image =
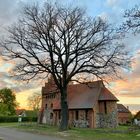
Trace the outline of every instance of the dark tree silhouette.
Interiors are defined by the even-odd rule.
[[[117,76],[119,68],[128,66],[129,60],[124,45],[120,45],[117,41],[118,37],[112,27],[100,18],[92,18],[87,16],[85,11],[78,7],[68,8],[55,4],[45,3],[43,7],[33,6],[26,6],[23,11],[24,13],[19,21],[8,29],[10,36],[1,45],[3,48],[3,55],[11,59],[18,60],[14,69],[15,75],[25,80],[30,80],[37,77],[42,78],[46,78],[50,75],[52,75],[55,83],[61,94],[61,118],[60,129],[65,131],[68,127],[68,114],[67,93],[67,89],[68,85],[71,80],[79,80],[78,75],[82,74],[82,78],[88,75],[92,75],[100,79],[103,79],[107,76],[113,77],[114,75]]]

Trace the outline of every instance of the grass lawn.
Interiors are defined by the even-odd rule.
[[[18,123],[14,122],[15,123],[12,122],[10,123],[0,123],[0,127],[11,127],[18,126]]]
[[[22,124],[18,124],[16,127],[17,128],[25,131],[29,131],[29,132],[42,134],[47,135],[51,135],[61,137],[67,140],[140,140],[140,129],[136,130],[132,130],[134,131],[127,129],[130,127],[126,126],[119,126],[118,128],[114,129],[97,129],[79,128],[73,128],[67,131],[63,132],[59,132],[57,127],[46,125],[38,125],[34,123],[24,123]],[[14,124],[13,127],[15,127],[16,126]],[[11,126],[13,125],[9,125]]]

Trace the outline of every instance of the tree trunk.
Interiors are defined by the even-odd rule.
[[[68,110],[67,95],[67,86],[65,89],[64,87],[61,91],[61,118],[60,127],[60,131],[64,131],[68,129]]]

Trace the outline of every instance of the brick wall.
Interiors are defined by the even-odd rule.
[[[95,128],[95,115],[94,110],[89,110],[88,114],[88,118],[89,122],[88,120],[89,124],[89,128]]]
[[[92,111],[93,113],[92,109],[84,109],[86,110],[82,109],[84,110],[69,110],[69,124],[70,126],[79,127],[88,127],[92,128]]]
[[[117,127],[118,123],[117,107],[117,105],[115,101],[106,101],[106,103],[103,101],[101,102],[99,102],[99,111],[100,112],[96,113],[96,127],[102,127],[100,128],[107,127]],[[105,106],[106,105],[106,108]]]
[[[106,113],[110,113],[115,110],[117,110],[117,106],[116,102],[112,101],[103,101],[101,102],[99,102],[99,113],[103,113],[104,115],[105,111],[105,102],[106,102]]]
[[[118,112],[118,123],[121,124],[125,124],[131,121],[131,113],[123,112]]]

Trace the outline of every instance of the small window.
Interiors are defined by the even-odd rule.
[[[79,113],[77,109],[76,111],[76,120],[80,119],[79,118]]]
[[[50,107],[53,108],[53,103],[51,103]]]
[[[49,108],[48,107],[47,103],[45,106],[45,109]]]
[[[61,118],[61,111],[59,111],[58,113],[59,121]]]
[[[106,115],[107,113],[107,104],[105,100],[104,102],[104,109]]]
[[[85,110],[85,119],[88,120],[88,110]]]

